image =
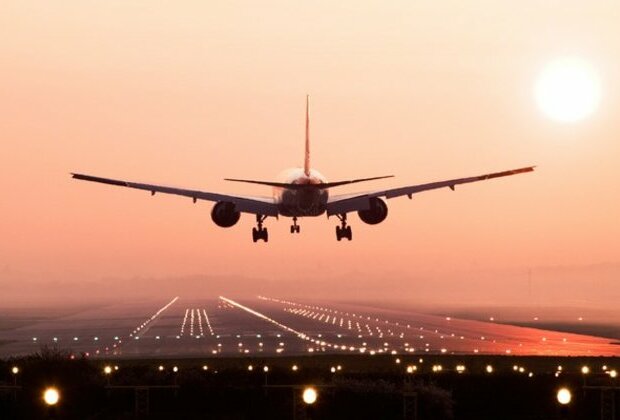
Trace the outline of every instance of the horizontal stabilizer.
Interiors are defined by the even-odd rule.
[[[326,189],[344,185],[352,184],[362,182],[382,179],[394,177],[394,175],[390,175],[384,176],[350,180],[315,184],[301,184],[287,183],[264,181],[225,178],[226,181],[240,182],[256,184],[274,187],[292,189],[314,188],[321,189]]]

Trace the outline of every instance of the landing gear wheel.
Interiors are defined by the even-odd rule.
[[[257,243],[257,241],[262,239],[264,242],[268,242],[268,233],[267,228],[263,228],[263,222],[266,218],[267,217],[262,215],[258,215],[256,216],[257,222],[257,227],[252,228],[252,236],[253,242]]]
[[[341,226],[336,226],[336,237],[339,242],[343,239],[341,238],[347,238],[350,242],[352,239],[352,231],[351,227],[347,225],[346,220],[346,214],[340,214],[342,215],[337,215],[337,216],[341,222]]]
[[[265,228],[262,230],[261,237],[264,242],[268,242],[268,232],[267,228]]]
[[[347,226],[344,230],[344,235],[350,242],[352,239],[352,231],[351,226]]]
[[[255,228],[253,228],[252,231],[252,238],[254,243],[256,243],[258,240],[258,230]]]
[[[300,227],[301,226],[297,225],[297,217],[293,217],[293,223],[290,227],[290,233],[292,234],[301,232],[300,231]]]

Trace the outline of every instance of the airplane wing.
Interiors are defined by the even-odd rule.
[[[521,168],[471,177],[435,182],[424,184],[401,187],[386,190],[374,191],[364,193],[341,195],[337,195],[330,198],[327,204],[327,215],[342,214],[355,211],[366,210],[370,208],[370,199],[382,197],[389,199],[402,196],[407,196],[411,199],[413,194],[419,193],[425,191],[447,187],[454,190],[456,185],[469,183],[507,176],[530,172],[534,170],[535,166]]]
[[[153,195],[160,193],[178,195],[192,198],[195,203],[198,200],[204,200],[217,202],[221,201],[234,203],[237,211],[254,214],[277,217],[278,213],[277,206],[271,198],[263,197],[235,196],[194,190],[182,189],[171,187],[131,182],[87,175],[82,174],[72,173],[72,177],[75,179],[94,182],[149,191]]]

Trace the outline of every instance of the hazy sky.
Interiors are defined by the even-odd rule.
[[[223,2],[33,1],[2,1],[0,12],[0,283],[26,294],[36,292],[31,285],[53,281],[88,282],[112,278],[156,277],[161,282],[193,274],[268,279],[313,294],[318,278],[340,282],[339,297],[389,277],[395,296],[414,296],[421,282],[440,282],[446,291],[476,278],[480,272],[493,273],[498,292],[532,267],[578,267],[584,280],[596,275],[582,267],[620,263],[620,26],[620,4],[616,1],[401,1]],[[301,219],[302,235],[289,234],[289,219],[268,219],[269,244],[251,242],[252,215],[244,215],[236,227],[222,230],[209,219],[212,204],[71,180],[70,171],[214,191],[270,195],[269,188],[228,183],[221,178],[236,177],[272,180],[284,168],[302,165],[305,93],[311,94],[313,166],[332,180],[392,174],[397,178],[339,190],[343,192],[426,182],[538,164],[536,173],[431,192],[389,201],[389,216],[380,226],[368,226],[352,215],[354,240],[348,244],[335,241],[336,219]],[[546,118],[536,106],[533,91],[537,76],[551,60],[566,55],[582,57],[599,72],[603,94],[598,112],[583,121],[565,125]],[[620,285],[604,294],[618,297]]]

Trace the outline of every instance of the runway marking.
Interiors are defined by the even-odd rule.
[[[218,297],[230,305],[231,305],[247,312],[257,317],[273,324],[286,331],[293,333],[299,338],[303,340],[309,341],[320,347],[323,352],[325,347],[330,347],[337,350],[339,349],[345,351],[359,351],[363,353],[367,349],[354,346],[349,346],[339,345],[320,339],[321,335],[318,335],[319,338],[312,338],[310,335],[297,330],[279,322],[261,313],[223,296]],[[310,347],[307,351],[311,352],[318,351],[318,349]]]
[[[201,314],[200,309],[196,309],[197,313],[198,323],[200,334],[199,334],[201,337],[204,336],[203,324],[202,323],[202,318]]]
[[[175,296],[171,301],[161,308],[154,314],[143,323],[140,326],[136,327],[130,335],[138,338],[148,330],[147,326],[158,317],[166,310],[176,302],[179,298],[179,296]],[[115,340],[119,342],[121,340]]]
[[[362,328],[366,330],[368,337],[375,337],[377,340],[385,337],[396,337],[402,340],[406,340],[405,331],[411,330],[411,325],[379,318],[379,317],[351,313],[321,306],[303,304],[274,298],[270,298],[259,296],[259,299],[282,304],[290,307],[284,307],[283,310],[287,312],[320,322],[333,325],[348,330],[353,330],[352,321],[355,321],[358,333],[362,333]],[[464,340],[464,336],[456,337],[454,333],[450,334],[434,329],[428,333],[436,335],[438,339],[450,338]],[[406,352],[415,352],[415,346],[398,346]],[[388,351],[388,346],[384,345],[376,352],[381,352]],[[430,344],[425,342],[425,352],[431,351]],[[448,351],[443,345],[440,349],[434,349],[444,353]],[[361,325],[358,320],[366,320],[367,322]],[[358,334],[358,338],[363,338],[363,334]],[[414,341],[417,337],[408,337]],[[342,334],[337,334],[340,339]],[[421,326],[419,330],[425,330]]]
[[[209,318],[205,309],[203,309],[203,313],[205,320],[207,326],[209,330],[211,336],[214,336],[215,334],[210,322]]]
[[[189,310],[190,309],[186,309],[183,321],[182,322],[182,323],[179,336],[183,336],[185,328],[186,323],[188,318]]]

